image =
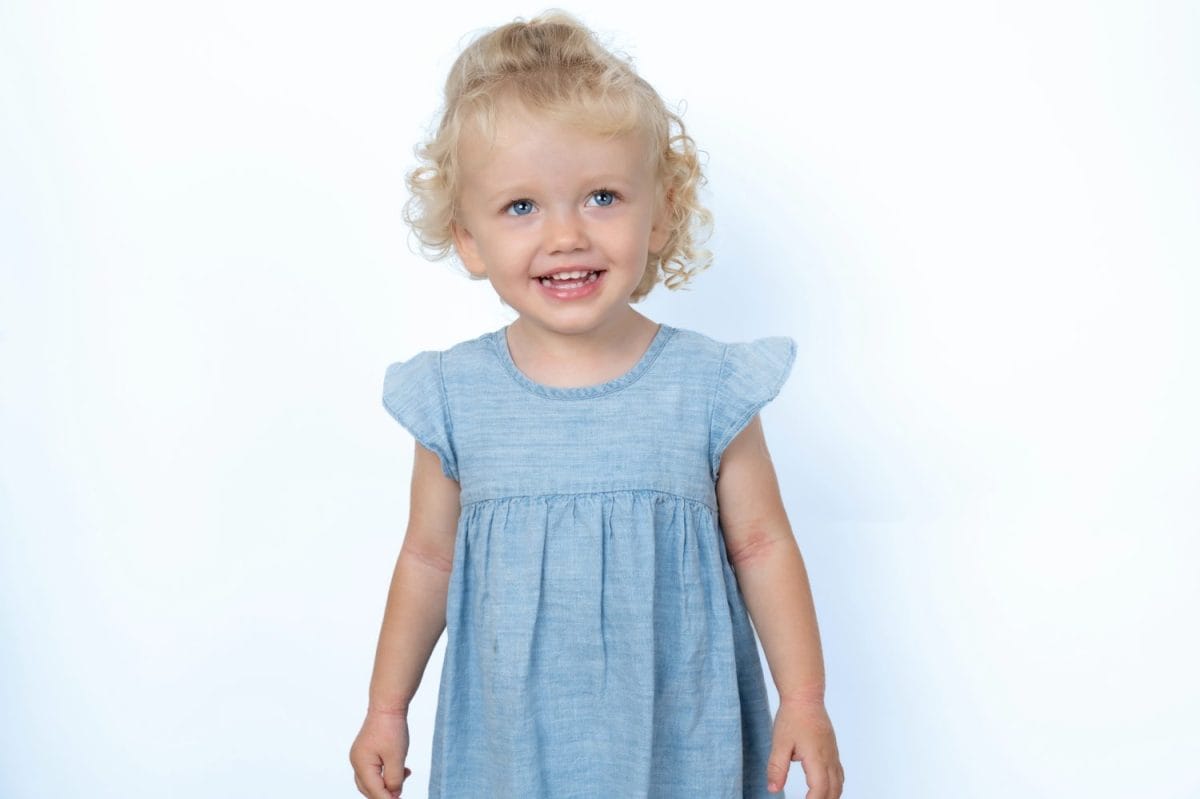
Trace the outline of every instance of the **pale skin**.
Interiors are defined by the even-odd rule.
[[[467,135],[463,143],[463,218],[453,223],[454,246],[469,272],[485,277],[520,317],[510,330],[518,367],[536,381],[586,385],[603,382],[631,367],[652,337],[655,325],[630,307],[629,300],[644,271],[648,255],[666,241],[665,209],[644,160],[645,143],[630,137],[596,137],[510,108],[490,141]],[[824,673],[815,611],[806,572],[785,511],[759,419],[756,415],[724,451],[716,485],[724,543],[782,700],[774,724],[767,778],[773,792],[785,786],[791,761],[801,761],[809,788],[806,799],[839,799],[844,780],[833,730],[824,706]],[[415,444],[408,527],[389,590],[371,682],[368,714],[349,754],[359,791],[370,799],[397,797],[410,770],[404,766],[408,748],[407,709],[446,621],[447,594],[459,513],[459,483],[445,476],[435,453]],[[566,309],[547,304],[534,278],[551,267],[589,263],[605,270],[604,284],[588,303]]]
[[[760,417],[756,414],[722,454],[716,486],[720,521],[727,552],[757,634],[761,640],[780,698],[767,767],[768,789],[775,792],[785,785],[791,761],[800,761],[809,788],[806,799],[837,799],[843,793],[844,775],[833,728],[824,704],[825,677],[817,620],[808,577],[781,498],[777,477],[766,443]]]
[[[791,761],[801,761],[808,789],[804,799],[839,799],[845,781],[833,727],[824,705],[824,669],[816,615],[806,571],[785,510],[758,414],[724,450],[716,483],[720,523],[729,557],[779,693],[780,705],[774,721],[771,751],[766,769],[770,791],[786,786]],[[390,586],[370,685],[368,713],[349,754],[359,792],[370,799],[396,799],[411,769],[404,766],[409,744],[407,710],[436,643],[445,627],[446,600],[459,512],[459,484],[443,474],[437,455],[416,443],[414,453],[409,522]]]
[[[443,475],[437,455],[417,443],[414,452],[410,497],[409,521],[388,594],[370,685],[368,713],[349,754],[359,792],[370,799],[394,799],[401,796],[402,784],[412,770],[404,766],[409,744],[407,712],[433,650],[446,625],[446,603],[456,530],[460,511],[459,483]]]

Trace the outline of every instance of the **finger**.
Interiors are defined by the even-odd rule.
[[[379,794],[370,792],[368,788],[364,784],[361,778],[355,773],[355,783],[357,788],[361,794],[369,799],[373,799]]]
[[[840,762],[835,760],[832,771],[831,788],[832,790],[830,799],[839,799],[844,791],[844,784],[845,780],[843,767]]]
[[[404,767],[402,758],[395,752],[383,755],[383,782],[389,792],[394,795],[400,792],[404,781],[412,771]]]
[[[380,759],[376,756],[369,756],[353,762],[357,782],[360,792],[369,799],[395,799],[395,795],[389,792],[384,783],[383,777],[380,771]]]
[[[828,799],[838,799],[841,795],[842,791],[838,774],[838,765],[835,760],[825,767],[822,771],[824,786],[824,792],[820,795]]]
[[[805,799],[831,799],[829,792],[830,784],[829,768],[820,762],[803,762],[806,778],[809,789]]]
[[[780,792],[785,785],[791,760],[791,750],[782,748],[773,748],[768,759],[767,770],[768,792]]]

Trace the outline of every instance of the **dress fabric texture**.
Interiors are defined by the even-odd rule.
[[[434,729],[429,795],[432,799],[636,799],[754,799],[786,796],[766,791],[766,768],[773,723],[756,637],[727,553],[719,521],[715,483],[725,447],[781,389],[795,361],[796,341],[783,335],[727,344],[687,329],[662,324],[637,364],[616,379],[585,387],[554,387],[535,382],[517,368],[507,345],[507,326],[440,351],[424,351],[386,368],[383,397],[385,409],[425,447],[438,455],[444,474],[460,483],[461,507],[447,597],[446,644]]]

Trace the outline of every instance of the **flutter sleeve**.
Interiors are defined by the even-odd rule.
[[[418,443],[438,455],[444,475],[458,481],[458,466],[452,440],[452,430],[441,366],[441,353],[436,351],[423,351],[406,361],[391,363],[386,369],[383,390],[383,404],[390,415],[411,433]]]
[[[717,480],[722,455],[729,443],[742,431],[757,412],[777,395],[790,374],[796,355],[796,343],[791,337],[775,336],[744,342],[727,343],[714,390],[710,428],[709,450],[712,479]]]

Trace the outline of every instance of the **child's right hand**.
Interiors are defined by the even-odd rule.
[[[398,799],[404,781],[412,772],[404,764],[409,744],[409,737],[406,712],[369,710],[360,731],[351,748],[349,757],[354,770],[356,786],[361,794],[369,799]]]

